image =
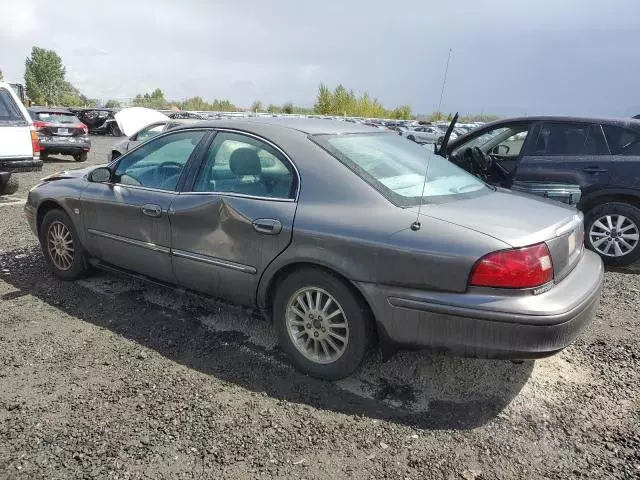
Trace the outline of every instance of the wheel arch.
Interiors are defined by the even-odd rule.
[[[70,214],[66,210],[60,203],[52,199],[48,199],[41,202],[38,207],[36,213],[36,227],[39,234],[42,223],[45,216],[49,211],[57,209],[64,211],[68,215]]]
[[[640,209],[640,192],[635,190],[627,189],[607,189],[585,195],[580,202],[580,209],[586,214],[595,207],[602,204],[614,202],[627,203]]]
[[[361,291],[356,282],[354,282],[346,275],[332,265],[317,259],[307,259],[303,260],[295,260],[281,265],[268,275],[264,275],[261,280],[258,288],[257,301],[258,306],[264,316],[271,322],[273,321],[272,315],[273,301],[278,287],[285,278],[295,271],[307,268],[323,271],[338,278],[345,283],[358,298],[366,309],[371,322],[374,334],[374,343],[378,341],[379,332],[378,321],[376,317],[375,312],[363,291]]]

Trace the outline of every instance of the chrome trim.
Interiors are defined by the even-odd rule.
[[[203,195],[209,195],[226,196],[251,199],[273,201],[278,202],[282,202],[295,203],[297,200],[289,198],[273,197],[269,197],[255,196],[230,192],[218,192],[212,191],[210,192],[179,192],[179,195],[196,195],[194,196]]]
[[[132,245],[163,253],[169,254],[171,250],[167,247],[160,246],[150,242],[146,242],[129,238],[92,229],[88,229],[87,232],[94,235]]]
[[[207,256],[179,250],[172,249],[170,253],[174,256],[204,263],[247,273],[256,274],[257,272],[256,268],[246,265],[219,259],[214,257]]]
[[[140,190],[146,191],[150,191],[169,194],[176,195],[178,192],[174,190],[164,190],[155,188],[140,186],[131,185],[118,183],[104,183],[102,184],[113,186],[123,187]]]
[[[269,145],[275,149],[282,154],[287,161],[291,164],[296,174],[298,182],[297,183],[297,188],[295,196],[294,201],[298,201],[300,191],[301,187],[301,180],[300,173],[295,163],[291,159],[280,147],[269,140],[256,134],[248,132],[247,131],[221,127],[210,127],[217,132],[227,132],[234,133],[247,136],[252,137],[261,141]],[[210,192],[213,193],[221,193],[219,192]],[[268,198],[272,200],[272,198]]]

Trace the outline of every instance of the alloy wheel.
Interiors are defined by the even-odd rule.
[[[640,231],[637,225],[630,219],[624,215],[616,214],[612,214],[602,216],[595,220],[591,226],[589,233],[590,242],[594,249],[600,254],[609,257],[621,257],[626,255],[633,251],[637,247],[640,240]]]
[[[47,248],[52,262],[58,270],[67,271],[72,267],[75,253],[73,238],[70,231],[66,225],[59,221],[55,221],[50,224],[47,234]]]
[[[348,321],[343,309],[334,297],[325,290],[317,287],[305,287],[298,290],[291,296],[286,308],[286,328],[289,336],[297,350],[306,358],[316,363],[324,364],[333,363],[341,357],[347,348],[349,333]]]

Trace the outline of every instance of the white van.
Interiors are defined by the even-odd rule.
[[[40,158],[40,148],[37,132],[33,126],[33,122],[24,106],[12,88],[8,83],[0,82],[0,195],[15,193],[18,187],[17,179],[12,178],[12,174],[20,172],[38,171],[42,170],[42,162]]]

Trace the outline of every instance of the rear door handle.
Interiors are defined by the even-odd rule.
[[[609,170],[604,168],[593,166],[591,167],[585,167],[583,170],[584,172],[589,173],[605,173]]]
[[[280,233],[282,229],[282,225],[280,221],[273,219],[257,219],[251,223],[255,231],[259,233],[271,235],[275,235]]]
[[[160,217],[162,214],[162,209],[159,205],[151,204],[146,204],[141,207],[142,214],[152,217]]]

